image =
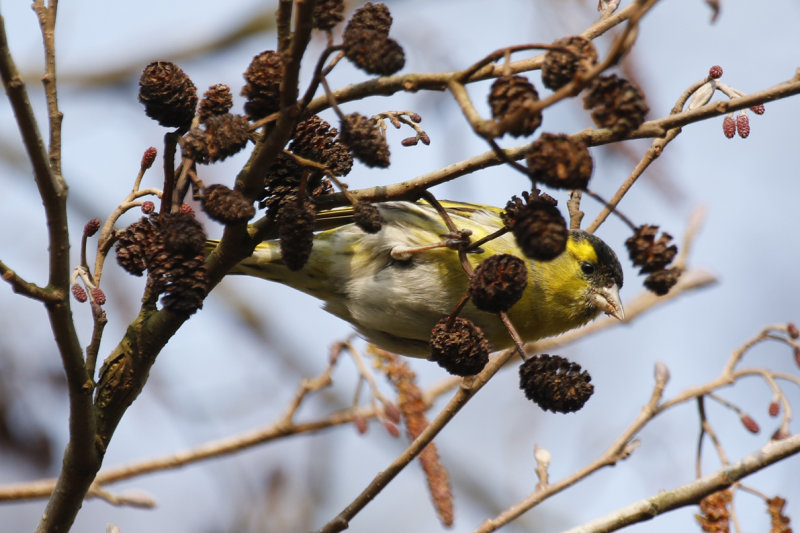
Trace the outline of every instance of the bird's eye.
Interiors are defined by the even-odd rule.
[[[595,271],[595,264],[594,264],[590,262],[583,262],[581,265],[581,269],[584,274],[589,275],[593,274]]]

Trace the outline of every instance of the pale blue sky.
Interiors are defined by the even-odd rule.
[[[719,275],[720,284],[666,305],[634,322],[558,351],[590,371],[597,391],[584,410],[572,415],[545,414],[524,399],[512,370],[498,375],[437,438],[443,460],[454,474],[457,533],[472,531],[481,521],[518,500],[535,487],[533,445],[543,446],[553,453],[551,477],[556,480],[593,459],[631,422],[649,396],[654,361],[664,361],[673,373],[666,396],[716,377],[730,352],[769,323],[800,322],[800,240],[795,212],[800,194],[800,151],[796,150],[800,98],[768,104],[765,116],[751,117],[751,136],[745,140],[722,136],[721,118],[686,127],[620,206],[634,222],[658,224],[681,240],[690,212],[704,204],[709,211],[690,263]],[[123,419],[106,458],[107,467],[166,453],[268,423],[281,415],[299,375],[322,371],[331,342],[347,337],[351,327],[321,311],[315,299],[260,280],[229,279],[170,342],[156,364],[146,389]],[[278,532],[284,519],[313,528],[329,520],[402,450],[405,440],[390,439],[374,423],[363,438],[349,427],[275,443],[236,456],[114,485],[111,491],[146,490],[160,503],[155,511],[113,507],[95,500],[84,505],[74,531],[99,531],[112,521],[125,533],[137,531],[227,531],[257,499],[268,478],[279,469],[286,475],[283,509],[268,520]],[[651,119],[666,114],[683,88],[705,75],[711,64],[724,66],[723,82],[749,93],[793,77],[798,64],[800,7],[792,0],[752,3],[723,2],[719,21],[709,26],[710,13],[702,0],[663,2],[642,21],[638,47],[629,65],[647,91]],[[143,0],[138,2],[61,2],[57,29],[60,73],[63,78],[101,72],[121,64],[171,58],[170,54],[218,35],[274,2],[235,0],[224,2]],[[546,1],[463,1],[392,1],[393,35],[406,48],[406,72],[459,69],[503,45],[547,41],[584,29],[595,15],[593,1]],[[80,232],[88,216],[105,217],[129,190],[144,148],[161,145],[164,130],[146,117],[136,102],[136,74],[121,85],[100,91],[64,85],[61,95],[64,124],[64,172],[71,186],[73,250],[77,259]],[[693,403],[656,420],[641,433],[642,446],[630,460],[595,476],[533,510],[507,531],[553,531],[566,529],[692,479],[698,423]],[[351,188],[406,179],[487,150],[485,144],[468,131],[451,98],[443,93],[419,93],[346,104],[347,111],[416,110],[432,140],[430,147],[402,148],[398,141],[409,134],[391,132],[394,160],[390,171],[357,166],[348,178]],[[40,395],[24,401],[61,445],[66,437],[66,398],[47,391],[42,374],[60,369],[41,307],[0,286],[0,366],[10,362]],[[0,258],[34,281],[44,280],[45,229],[41,225],[41,207],[23,160],[18,168],[0,161],[1,209],[9,231],[0,232]],[[350,532],[438,531],[419,467],[414,463],[351,523]],[[731,459],[752,452],[768,439],[776,423],[766,415],[771,393],[754,379],[722,393],[756,418],[764,430],[757,437],[743,431],[735,414],[709,404],[709,412]],[[230,84],[239,110],[241,75],[254,54],[274,47],[274,34],[257,36],[216,55],[180,62],[201,92],[214,83]],[[104,280],[109,318],[100,356],[115,346],[135,312],[143,281],[119,270],[111,258]],[[441,198],[501,204],[527,186],[525,178],[500,167],[436,188]],[[41,55],[38,28],[28,2],[6,1],[1,5],[16,61],[24,72],[36,73]],[[768,494],[786,496],[789,516],[800,521],[800,458],[794,457],[746,482]],[[609,197],[633,166],[631,160],[595,147],[595,189]],[[275,346],[266,346],[227,315],[226,294],[249,299]],[[574,132],[592,125],[579,102],[566,102],[547,112],[541,131]],[[45,502],[0,505],[0,531],[32,531]],[[332,404],[315,399],[299,417],[310,418],[351,400],[354,381],[351,361],[343,360],[337,372]],[[745,363],[798,373],[787,349],[772,343],[756,349]],[[628,529],[633,532],[695,530],[692,507]],[[746,531],[766,531],[767,515],[755,498],[742,493],[737,501]],[[229,182],[244,159],[243,154],[201,171],[206,182]],[[626,227],[612,218],[598,233],[623,256]],[[8,104],[0,105],[0,145],[16,147],[16,131]],[[424,385],[440,380],[445,374],[432,363],[411,361]],[[0,484],[30,479],[34,474],[3,461]],[[366,78],[345,63],[330,78],[335,87]],[[641,278],[625,262],[624,300],[641,292]],[[84,345],[91,331],[88,306],[74,306]],[[486,84],[469,88],[474,100],[485,110]],[[492,496],[496,509],[474,503],[482,491]],[[160,157],[144,183],[157,187]],[[710,447],[706,447],[706,473],[717,464]],[[599,209],[589,199],[583,203],[589,221]],[[676,193],[671,201],[660,191],[659,180]],[[630,143],[631,153],[642,154],[648,143]],[[785,387],[795,406],[800,405],[800,392]],[[304,506],[308,498],[321,498],[309,515]],[[39,88],[31,94],[43,118]],[[311,57],[322,46],[319,38],[311,46]],[[300,522],[291,511],[308,515]],[[602,53],[610,41],[598,41]]]

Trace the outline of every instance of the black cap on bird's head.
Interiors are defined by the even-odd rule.
[[[623,275],[621,265],[614,251],[603,241],[595,235],[579,230],[573,230],[573,235],[578,235],[578,239],[585,239],[589,241],[594,248],[597,255],[598,263],[601,267],[602,275],[617,284],[618,288],[621,288],[623,284]]]
[[[578,245],[588,243],[594,251],[594,257],[589,257],[581,265],[582,274],[591,282],[592,290],[590,297],[597,309],[620,320],[624,319],[624,312],[620,301],[618,292],[623,284],[622,268],[615,253],[606,243],[596,236],[581,230],[572,230],[569,237]]]

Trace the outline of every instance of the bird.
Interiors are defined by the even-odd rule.
[[[374,203],[382,219],[380,230],[369,234],[353,222],[353,207],[319,211],[316,223],[327,228],[314,234],[312,251],[305,265],[294,272],[283,263],[278,240],[266,240],[258,244],[251,255],[234,266],[230,273],[247,275],[284,284],[321,300],[326,311],[352,324],[357,332],[370,343],[389,351],[415,357],[429,357],[431,330],[438,321],[451,314],[467,289],[468,280],[456,250],[437,245],[451,232],[436,209],[426,202],[389,201]],[[528,271],[528,282],[521,298],[507,313],[524,342],[556,335],[583,325],[602,313],[623,320],[624,312],[618,293],[623,281],[621,266],[613,249],[596,236],[581,230],[570,230],[565,250],[551,261],[536,261],[525,257],[510,232],[484,243],[466,256],[473,267],[493,254],[510,254],[525,259]],[[457,228],[470,231],[472,239],[479,239],[504,227],[501,208],[449,201],[442,204]],[[468,302],[458,315],[473,321],[483,332],[494,351],[511,347],[513,340],[497,314],[480,310]],[[218,241],[207,242],[207,249],[213,248]]]

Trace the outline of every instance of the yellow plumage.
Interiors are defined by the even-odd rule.
[[[369,341],[386,349],[407,355],[427,356],[430,331],[437,321],[450,314],[466,290],[467,280],[455,250],[438,248],[413,253],[408,260],[395,260],[391,253],[441,242],[448,230],[436,210],[424,203],[387,202],[376,204],[384,221],[381,230],[374,234],[365,233],[352,222],[352,209],[344,208],[319,213],[317,222],[333,227],[315,234],[313,249],[306,265],[300,271],[291,271],[282,264],[278,241],[266,241],[258,245],[251,257],[241,262],[232,272],[254,276],[282,283],[321,299],[327,311],[349,322]],[[539,262],[528,260],[528,284],[520,301],[511,308],[509,315],[524,340],[528,341],[558,334],[586,323],[602,311],[620,317],[622,312],[617,291],[622,282],[619,264],[612,250],[599,239],[584,232],[572,231],[565,252],[552,261]],[[499,209],[485,206],[448,202],[445,207],[457,228],[472,231],[472,239],[476,240],[503,227]],[[494,349],[509,347],[512,341],[498,317],[467,304],[460,315],[472,320],[481,328]],[[481,252],[466,254],[473,267],[493,254],[509,253],[524,258],[512,234],[508,233],[483,245]]]

